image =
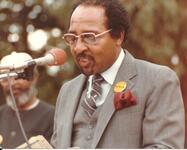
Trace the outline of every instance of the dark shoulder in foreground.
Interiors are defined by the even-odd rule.
[[[37,108],[37,109],[41,110],[45,112],[52,113],[54,113],[55,109],[55,107],[53,105],[41,100],[40,100],[39,104]]]

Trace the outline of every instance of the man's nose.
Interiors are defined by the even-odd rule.
[[[82,52],[87,49],[87,47],[84,42],[83,42],[81,38],[78,38],[73,48],[73,51],[77,54]]]

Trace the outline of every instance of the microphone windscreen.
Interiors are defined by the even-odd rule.
[[[54,59],[54,63],[50,64],[50,66],[55,65],[61,65],[65,63],[67,59],[67,55],[65,51],[59,48],[55,48],[51,49],[48,53],[52,55],[53,55]]]

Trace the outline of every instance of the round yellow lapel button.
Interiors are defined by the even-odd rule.
[[[122,81],[121,81],[117,83],[114,88],[114,92],[121,92],[125,90],[127,86],[126,82]]]

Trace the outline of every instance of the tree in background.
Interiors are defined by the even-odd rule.
[[[69,3],[61,1],[39,0],[1,0],[0,3],[0,58],[6,55],[11,53],[12,51],[23,52],[29,53],[33,58],[37,58],[42,56],[49,50],[53,47],[66,48],[66,47],[61,38],[64,30],[65,17],[68,13],[69,7]],[[50,103],[55,104],[57,94],[63,82],[73,77],[75,70],[71,59],[70,58],[65,66],[61,67],[38,67],[40,74],[38,85],[39,91],[39,97],[44,100],[48,101]],[[1,100],[1,104],[5,101]],[[2,91],[0,94],[2,95]]]

